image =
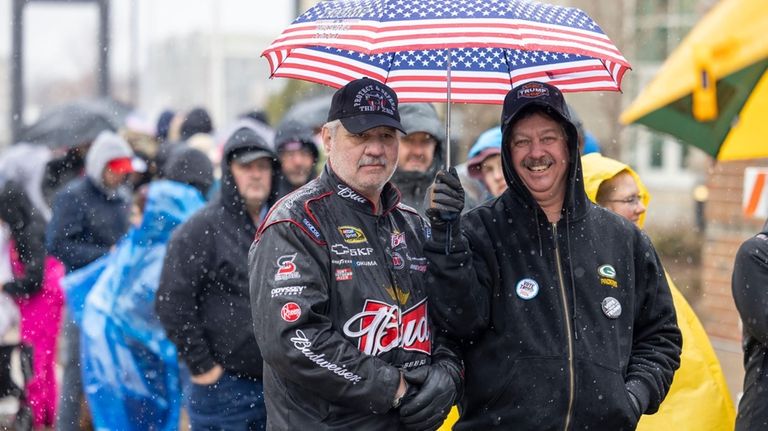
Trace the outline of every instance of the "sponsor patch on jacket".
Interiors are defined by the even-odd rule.
[[[538,283],[534,279],[526,278],[519,281],[516,286],[516,293],[521,299],[528,300],[532,299],[536,297],[539,291],[539,287]]]
[[[343,365],[339,365],[325,358],[325,353],[318,354],[311,350],[312,343],[302,330],[297,329],[294,336],[290,340],[293,344],[294,348],[300,352],[307,358],[319,367],[324,368],[330,372],[350,382],[354,385],[362,380],[362,377],[349,370]]]
[[[337,195],[344,198],[360,203],[366,203],[369,201],[363,197],[352,189],[346,186],[339,184],[337,187]]]
[[[396,348],[401,348],[408,351],[415,351],[431,355],[431,334],[428,319],[427,300],[426,298],[403,313],[398,305],[393,305],[375,300],[366,300],[363,310],[350,318],[343,326],[343,331],[346,336],[357,340],[357,347],[363,353],[374,356],[382,354]]]
[[[353,244],[367,242],[367,239],[364,233],[360,228],[352,226],[339,226],[337,229],[342,236],[345,242]]]
[[[278,269],[273,280],[278,281],[282,281],[294,279],[299,279],[301,276],[296,267],[294,261],[297,255],[296,253],[293,254],[280,256],[277,260]]]
[[[337,255],[342,256],[358,257],[369,256],[373,253],[373,248],[369,247],[365,247],[357,248],[348,247],[342,244],[333,244],[331,247],[331,252]]]
[[[275,288],[271,289],[271,297],[284,296],[293,296],[300,295],[306,287],[305,285],[297,285],[293,286],[288,286]]]
[[[347,281],[352,280],[353,274],[353,273],[351,268],[340,268],[335,270],[335,277],[336,281]]]
[[[398,269],[399,270],[404,268],[405,264],[404,260],[401,254],[395,251],[392,255],[392,264],[394,269]]]
[[[342,266],[340,265],[345,265],[357,267],[369,267],[378,266],[378,262],[374,260],[359,260],[345,259],[332,259],[331,262],[332,264]]]
[[[281,318],[285,321],[290,323],[297,321],[300,317],[302,312],[300,306],[294,302],[285,303],[281,309]]]
[[[401,289],[397,286],[390,286],[384,289],[393,301],[397,301],[401,305],[405,305],[410,297],[410,292],[406,292]]]
[[[400,246],[405,246],[406,244],[405,232],[396,232],[391,235],[391,247],[392,249],[396,248]]]
[[[321,238],[321,235],[319,231],[309,220],[305,218],[302,222],[303,222],[304,226],[317,238]]]
[[[604,264],[599,267],[597,271],[600,277],[600,283],[614,288],[618,288],[618,283],[616,279],[616,273],[615,269],[612,265],[608,264]]]

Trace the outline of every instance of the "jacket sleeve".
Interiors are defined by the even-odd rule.
[[[635,310],[632,351],[627,368],[626,387],[639,401],[642,413],[647,414],[655,413],[670,387],[675,370],[679,367],[682,342],[682,337],[678,327],[673,301],[664,270],[658,257],[649,239],[644,233],[637,231],[635,254],[636,258],[635,276],[637,280],[635,286],[635,294],[638,299]]]
[[[52,208],[52,217],[47,228],[46,237],[48,252],[62,261],[68,269],[79,268],[84,266],[105,254],[108,250],[101,246],[85,242],[87,233],[83,222],[84,218],[84,212],[88,207],[66,189],[55,196]]]
[[[169,242],[164,261],[155,303],[156,312],[170,340],[176,345],[179,355],[186,363],[192,375],[197,375],[207,372],[216,365],[206,339],[198,311],[205,286],[208,280],[205,272],[211,268],[208,262],[210,253],[213,252],[212,235],[203,233],[208,229],[197,229],[198,221],[193,218],[188,223],[181,226],[174,232]]]
[[[267,227],[252,248],[249,258],[250,289],[255,335],[265,362],[279,376],[331,402],[376,414],[383,414],[390,410],[400,380],[400,370],[377,357],[364,354],[334,327],[330,318],[330,296],[343,293],[330,291],[329,257],[325,247],[313,242],[308,236],[290,223],[280,222]]]
[[[497,273],[492,247],[481,242],[480,237],[470,228],[462,231],[461,226],[482,226],[478,220],[473,221],[466,215],[462,215],[459,223],[440,226],[432,226],[432,237],[424,244],[424,253],[429,261],[427,283],[427,287],[430,299],[431,316],[438,327],[448,331],[452,336],[467,339],[474,339],[487,328],[490,320],[490,293],[497,282]]]
[[[42,289],[45,257],[44,236],[44,229],[42,221],[31,220],[24,230],[16,233],[14,237],[18,254],[21,261],[24,265],[24,276],[7,283],[3,286],[3,291],[15,297],[27,297],[33,295]]]
[[[768,302],[768,236],[761,234],[747,240],[740,247],[736,255],[732,280],[732,293],[743,324],[744,330],[763,344],[768,344],[768,313],[765,306]]]

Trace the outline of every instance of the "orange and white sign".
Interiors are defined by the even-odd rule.
[[[768,216],[768,168],[764,167],[747,167],[744,173],[744,191],[742,205],[743,211],[746,217],[764,219]]]

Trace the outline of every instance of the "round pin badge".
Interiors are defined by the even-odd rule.
[[[610,319],[617,319],[621,315],[622,309],[620,302],[615,298],[611,297],[607,297],[603,299],[601,304],[603,313]]]
[[[539,289],[539,285],[535,280],[528,278],[519,281],[516,286],[516,293],[521,299],[528,300],[532,299],[538,295]]]

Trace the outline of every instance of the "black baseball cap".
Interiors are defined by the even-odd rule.
[[[328,116],[328,121],[340,120],[343,126],[352,133],[361,133],[372,128],[384,126],[392,127],[405,133],[405,128],[401,125],[398,107],[398,98],[394,91],[386,85],[370,78],[365,77],[350,82],[339,89],[333,96]]]
[[[507,142],[511,127],[522,113],[532,106],[541,106],[558,121],[564,124],[570,138],[576,139],[577,131],[561,91],[552,85],[543,82],[531,81],[515,87],[507,93],[504,101],[501,118],[502,136],[502,144]]]

